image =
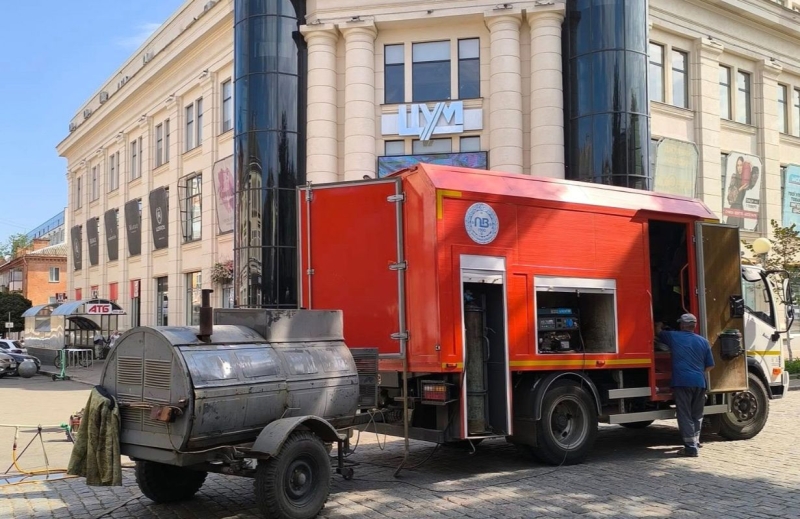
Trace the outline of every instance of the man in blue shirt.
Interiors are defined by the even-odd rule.
[[[686,313],[679,318],[679,331],[659,331],[658,338],[671,350],[672,372],[672,385],[677,415],[678,426],[685,446],[679,454],[697,458],[707,388],[705,373],[715,367],[710,343],[703,337],[694,332],[698,319],[692,314]]]

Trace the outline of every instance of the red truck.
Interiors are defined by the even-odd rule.
[[[713,212],[699,200],[626,188],[489,171],[422,164],[381,179],[303,187],[298,191],[301,308],[343,310],[345,341],[350,348],[379,348],[380,432],[440,443],[503,437],[550,464],[575,463],[584,460],[595,442],[598,422],[645,428],[652,420],[674,418],[669,353],[655,349],[654,328],[658,321],[672,326],[685,311],[698,315],[700,332],[712,343],[716,366],[709,376],[709,394],[705,412],[712,427],[731,439],[751,438],[762,429],[767,415],[752,398],[740,398],[748,389],[747,359],[742,348],[743,313],[739,230],[719,223]]]

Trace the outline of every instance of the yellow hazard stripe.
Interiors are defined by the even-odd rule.
[[[457,363],[442,363],[442,369],[463,369],[463,363],[459,362]]]
[[[555,359],[541,360],[528,360],[512,361],[509,363],[510,367],[543,367],[550,366],[589,367],[596,366],[597,360],[604,360],[604,366],[633,365],[642,365],[651,363],[651,359],[647,358],[638,358],[636,359],[589,359],[559,360]]]
[[[443,199],[446,197],[457,198],[461,198],[463,194],[459,191],[449,190],[437,190],[436,195],[437,221],[443,219]]]
[[[747,351],[747,355],[752,356],[758,355],[765,356],[780,356],[782,351],[778,350],[753,350],[751,351]]]

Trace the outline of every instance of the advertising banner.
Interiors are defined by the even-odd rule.
[[[74,270],[78,271],[82,269],[82,228],[79,224],[71,228],[71,244],[73,259]]]
[[[159,250],[168,247],[168,193],[165,187],[160,187],[150,192],[149,199],[151,222],[154,250]]]
[[[698,152],[694,143],[665,138],[659,141],[656,150],[656,158],[654,176],[654,191],[662,193],[696,198],[696,187],[698,167]]]
[[[96,218],[91,218],[86,222],[87,228],[87,235],[89,258],[90,266],[96,266],[99,261],[99,232],[98,225],[99,219],[95,217]]]
[[[116,261],[118,258],[118,212],[116,208],[105,212],[104,221],[106,234],[108,261]]]
[[[213,176],[216,198],[216,204],[219,233],[221,234],[229,232],[233,230],[235,196],[233,155],[216,162],[213,169]]]
[[[789,227],[794,224],[800,229],[800,165],[796,165],[792,164],[787,166],[785,171],[783,203],[782,218],[782,227]]]
[[[125,211],[125,218],[129,256],[136,256],[141,254],[141,223],[140,200],[133,200],[126,203],[124,207]]]
[[[465,152],[463,153],[425,154],[415,155],[389,156],[382,156],[378,158],[378,178],[383,178],[395,172],[415,165],[421,162],[429,164],[444,165],[482,169],[488,168],[488,154],[485,152]]]
[[[748,231],[758,231],[758,223],[760,211],[760,199],[763,170],[761,159],[755,156],[736,153],[731,153],[727,159],[722,216],[725,224],[736,225],[741,229]]]

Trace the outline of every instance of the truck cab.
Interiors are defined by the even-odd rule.
[[[789,375],[785,368],[785,353],[790,348],[788,331],[794,322],[794,313],[791,290],[788,281],[788,277],[784,271],[769,271],[759,265],[749,264],[743,261],[742,270],[743,297],[745,306],[744,327],[744,343],[748,360],[748,370],[758,376],[767,390],[769,398],[783,398],[788,387]]]

